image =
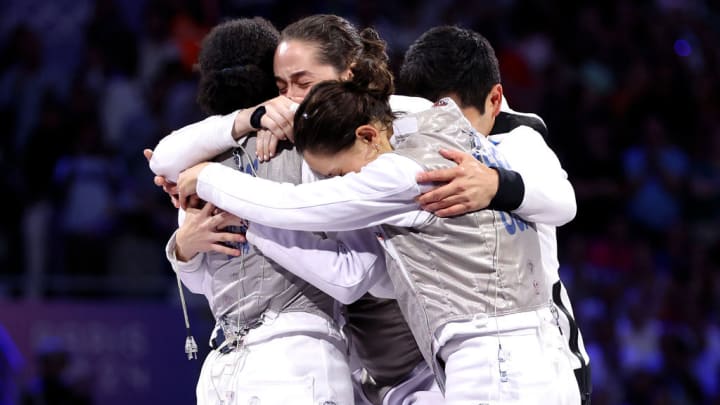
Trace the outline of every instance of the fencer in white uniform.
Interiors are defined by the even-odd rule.
[[[502,125],[496,125],[489,138],[516,171],[524,173],[523,178],[526,186],[526,195],[540,196],[544,193],[546,202],[562,198],[569,204],[575,205],[574,192],[569,182],[558,184],[560,188],[549,188],[535,192],[527,189],[535,184],[534,176],[560,175],[567,178],[567,174],[562,168],[559,160],[555,154],[547,145],[544,139],[547,131],[543,120],[538,115],[517,112],[510,108],[507,102],[504,98],[501,111],[497,119]],[[528,214],[526,218],[536,223],[542,248],[543,268],[547,273],[552,290],[552,298],[555,305],[555,315],[567,343],[567,352],[573,364],[583,403],[588,404],[591,398],[590,359],[585,348],[581,331],[577,323],[568,293],[559,276],[559,267],[556,228],[568,222],[557,217],[555,222],[537,222],[538,215]],[[568,207],[568,212],[576,209]]]
[[[218,404],[226,405],[255,403],[270,404],[353,404],[353,391],[346,353],[346,343],[336,319],[337,302],[328,295],[284,269],[252,246],[241,242],[242,223],[236,218],[228,218],[227,214],[213,214],[213,206],[209,204],[180,213],[180,227],[167,245],[167,256],[180,281],[191,291],[205,296],[216,322],[210,341],[211,351],[204,360],[196,390],[197,403],[201,405]],[[280,35],[269,22],[261,18],[232,20],[216,26],[204,39],[199,60],[200,73],[199,100],[201,107],[210,113],[228,112],[240,106],[254,105],[277,93],[271,73],[273,56]],[[301,158],[288,145],[282,145],[272,162],[258,163],[254,136],[248,136],[232,150],[215,158],[229,167],[269,179],[300,183]],[[199,246],[188,235],[196,234],[198,224],[206,220],[213,222],[215,235],[221,235],[225,245]],[[361,267],[355,272],[374,268],[378,252],[363,253],[366,237],[346,253],[356,255],[345,263]],[[338,261],[337,247],[341,242],[333,242],[333,255],[326,260],[320,248],[326,241],[315,238],[315,266],[330,270]],[[192,358],[195,343],[189,335],[185,349]],[[350,275],[355,270],[345,268]],[[366,275],[370,283],[373,275]]]
[[[492,126],[483,128],[482,113],[486,107],[484,94],[491,85],[501,88],[499,67],[492,48],[488,41],[475,31],[455,26],[439,26],[426,31],[407,49],[398,77],[398,82],[409,94],[433,99],[444,95],[453,97],[476,129],[490,135],[490,139],[504,155],[515,170],[521,173],[522,180],[505,189],[513,191],[505,194],[507,204],[503,209],[521,212],[524,219],[536,223],[542,246],[543,267],[549,279],[559,325],[567,342],[567,353],[573,362],[578,386],[583,404],[589,404],[591,395],[589,359],[584,347],[581,333],[574,319],[568,295],[559,278],[558,269],[556,228],[572,220],[576,210],[574,191],[557,157],[547,146],[544,139],[548,132],[544,122],[537,115],[512,111],[504,98],[499,112]],[[542,217],[525,209],[528,197],[532,197],[534,205],[542,211]],[[467,158],[462,164],[467,172],[474,173],[477,163]],[[546,175],[557,180],[549,185],[537,180]],[[435,177],[429,173],[422,176],[424,180],[431,180]],[[432,201],[432,197],[422,196],[423,203]],[[547,211],[561,214],[554,217],[547,217]],[[516,198],[524,192],[523,202]],[[443,188],[451,188],[451,184]]]
[[[313,404],[322,403],[353,404],[353,392],[347,358],[346,341],[337,322],[337,305],[334,299],[282,267],[253,246],[246,243],[235,246],[243,253],[238,257],[215,252],[203,252],[184,262],[176,259],[175,233],[166,247],[168,259],[184,284],[191,292],[205,295],[216,320],[216,327],[210,342],[213,349],[205,359],[197,387],[198,404],[248,403],[254,399],[270,404],[299,403]],[[376,247],[367,245],[367,237],[356,237],[360,234],[352,231],[344,241],[330,240],[310,234],[304,241],[314,247],[314,268],[326,271],[343,271],[347,274],[363,273],[370,283],[376,278],[370,273],[378,264]],[[272,162],[258,164],[256,172],[264,178],[300,181],[300,163],[298,155],[291,150],[283,150]],[[231,155],[224,162],[235,170],[257,160],[252,156],[245,158]],[[349,246],[343,253],[348,256],[341,269],[335,269],[338,265],[338,246]],[[254,151],[251,136],[243,149]],[[332,251],[325,247],[330,243]]]

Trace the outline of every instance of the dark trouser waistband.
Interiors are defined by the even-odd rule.
[[[233,342],[229,342],[225,345],[226,337],[222,328],[218,327],[214,332],[214,337],[210,341],[210,347],[214,350],[218,350],[221,354],[226,354],[230,352],[237,347],[238,343],[237,339]]]
[[[591,401],[592,388],[590,367],[585,360],[579,348],[579,329],[575,320],[562,301],[561,297],[562,285],[559,280],[552,286],[552,295],[553,301],[557,308],[564,314],[568,321],[570,332],[570,336],[568,337],[569,347],[571,351],[578,359],[580,363],[580,367],[574,370],[575,375],[581,395],[581,405],[590,405]]]
[[[244,337],[249,331],[258,327],[263,324],[263,318],[259,318],[252,322],[236,327],[226,324],[217,325],[213,332],[212,337],[210,340],[210,347],[214,350],[218,350],[221,354],[226,354],[232,351],[242,343]],[[228,332],[231,336],[227,336]],[[226,330],[223,325],[227,328]]]

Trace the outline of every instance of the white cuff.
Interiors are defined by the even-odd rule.
[[[166,257],[175,272],[191,273],[199,270],[203,261],[203,254],[199,253],[187,261],[182,261],[176,258],[176,237],[177,231],[175,231],[170,238],[165,249]]]

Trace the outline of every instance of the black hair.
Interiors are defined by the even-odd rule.
[[[295,145],[299,153],[307,150],[322,154],[333,154],[351,147],[356,140],[355,129],[364,124],[378,123],[386,127],[391,127],[394,116],[389,104],[389,96],[394,92],[393,76],[387,66],[372,59],[361,59],[351,67],[352,77],[348,82],[335,80],[321,82],[314,86],[299,106],[294,119]]]
[[[200,78],[197,100],[202,109],[209,114],[227,114],[238,109],[253,106],[278,95],[273,73],[273,56],[279,40],[279,32],[270,22],[260,17],[237,19],[225,22],[213,28],[203,40],[198,63]]]
[[[376,59],[380,63],[388,64],[388,57],[386,51],[386,44],[373,28],[366,28],[360,31],[349,21],[339,16],[330,14],[317,14],[297,21],[287,26],[281,33],[280,41],[295,40],[302,41],[317,45],[319,63],[330,65],[339,73],[344,71],[362,58]]]
[[[471,106],[477,108],[481,113],[485,113],[485,101],[493,86],[501,82],[498,61],[494,51],[487,39],[477,32],[455,26],[440,26],[431,29],[420,36],[407,50],[398,77],[398,86],[403,94],[423,97],[433,101],[454,92],[459,98],[462,107]]]

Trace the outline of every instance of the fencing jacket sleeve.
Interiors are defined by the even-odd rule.
[[[156,175],[163,176],[175,183],[181,171],[198,163],[209,160],[222,153],[237,146],[238,142],[232,136],[232,128],[238,111],[222,116],[212,116],[193,124],[188,125],[172,132],[161,140],[153,151],[153,155],[150,161],[150,168]]]
[[[249,242],[257,247],[267,256],[283,267],[344,304],[350,304],[365,294],[373,286],[385,278],[386,273],[384,254],[380,245],[376,242],[374,234],[369,229],[338,233],[330,239],[324,238],[317,234],[303,231],[292,231],[269,227],[253,222],[249,227],[246,235]]]
[[[177,230],[175,230],[166,245],[165,249],[166,257],[172,268],[178,275],[183,284],[190,291],[197,294],[204,294],[210,279],[207,275],[207,271],[205,271],[205,253],[201,252],[186,261],[179,260],[176,255],[176,240]],[[186,216],[186,212],[180,208],[178,211],[178,225],[182,226]]]
[[[418,185],[414,178],[423,168],[411,159],[392,153],[385,153],[358,172],[306,184],[297,185],[278,183],[253,177],[216,163],[208,164],[199,174],[196,188],[199,197],[227,211],[250,221],[285,229],[316,231],[340,231],[366,228],[382,224],[389,224],[408,227],[424,222],[431,214],[421,210],[414,198],[429,189],[432,185]]]
[[[521,175],[524,186],[524,193],[521,204],[513,212],[527,221],[555,226],[561,226],[572,220],[575,216],[577,207],[573,188],[555,153],[551,150],[540,133],[527,126],[520,126],[507,133],[489,136],[490,140],[495,143],[512,169]]]
[[[496,194],[491,201],[487,208],[502,211],[514,211],[520,206],[524,198],[525,188],[522,176],[515,171],[498,167],[494,168],[498,173],[498,188]]]
[[[239,140],[232,139],[232,131],[235,118],[239,110],[223,116],[218,115],[209,117],[201,121],[186,126],[172,132],[161,140],[153,151],[153,156],[150,161],[150,168],[156,175],[163,176],[175,183],[180,172],[200,162],[207,161],[224,152],[237,146]],[[394,111],[403,112],[415,112],[428,108],[432,105],[430,101],[417,97],[393,96],[389,100]]]
[[[210,281],[206,278],[207,273],[204,269],[204,258],[205,254],[201,252],[185,262],[179,260],[176,256],[176,231],[171,236],[166,246],[166,257],[172,268],[178,275],[183,284],[190,291],[196,294],[204,294],[206,285]]]

